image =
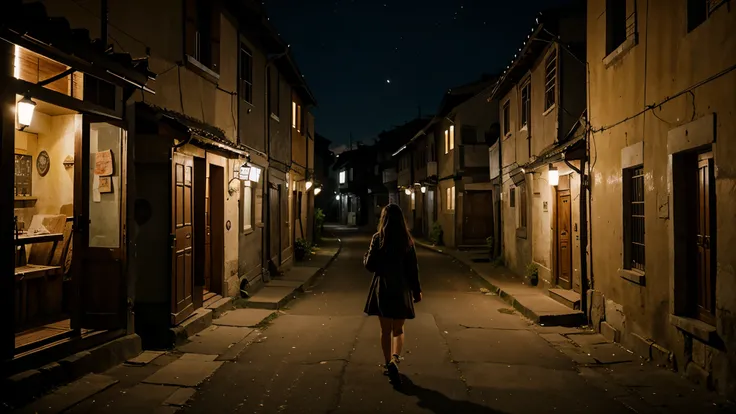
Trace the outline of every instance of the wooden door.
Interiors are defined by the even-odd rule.
[[[486,244],[486,238],[493,235],[492,204],[492,191],[467,191],[464,196],[463,213],[464,217],[463,234],[463,239],[465,244]]]
[[[127,323],[127,287],[125,271],[126,240],[125,227],[127,137],[125,130],[118,126],[103,122],[94,122],[93,118],[85,116],[75,142],[74,228],[73,244],[74,258],[72,285],[75,292],[74,307],[71,324],[73,329],[103,329],[108,330],[125,328]]]
[[[290,240],[289,233],[290,224],[289,219],[289,205],[288,190],[285,185],[279,185],[280,226],[280,250],[279,265],[289,257]]]
[[[269,245],[269,258],[277,268],[280,264],[280,246],[280,228],[279,224],[281,221],[280,217],[279,196],[279,188],[275,184],[269,183],[269,238],[270,236]]]
[[[173,244],[171,282],[171,324],[176,325],[188,317],[193,311],[193,192],[193,157],[174,152],[172,166],[172,222]]]
[[[205,198],[205,221],[204,244],[204,288],[207,292],[212,290],[211,280],[212,276],[212,255],[211,232],[212,223],[211,222],[211,190],[212,184],[211,177],[208,176],[207,180]]]
[[[715,324],[715,278],[714,253],[711,249],[715,244],[715,218],[714,209],[715,193],[712,185],[714,175],[712,153],[700,154],[698,161],[696,194],[697,200],[697,231],[695,240],[697,251],[696,271],[697,279],[697,310],[699,319],[711,324]]]
[[[567,289],[571,289],[572,273],[572,262],[571,219],[571,199],[569,190],[557,191],[557,205],[556,210],[557,214],[556,227],[557,251],[557,284],[561,287]]]

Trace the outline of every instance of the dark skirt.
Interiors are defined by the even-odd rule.
[[[368,316],[378,316],[393,319],[414,319],[415,315],[413,297],[411,290],[404,281],[394,277],[384,277],[374,274],[370,287],[364,311]]]

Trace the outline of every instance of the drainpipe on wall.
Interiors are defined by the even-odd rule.
[[[269,171],[264,170],[264,179],[262,199],[263,199],[263,212],[262,216],[264,225],[262,235],[263,250],[262,255],[262,280],[267,283],[270,279],[270,274],[268,266],[270,259],[270,205],[269,188],[270,186]],[[269,72],[271,64],[286,55],[289,50],[288,45],[284,52],[268,58],[265,67],[264,76],[266,85],[264,97],[265,114],[264,119],[264,146],[267,150],[269,160],[271,156],[270,116],[271,115],[269,97]]]
[[[495,244],[494,249],[497,257],[503,256],[503,239],[504,235],[503,233],[502,204],[503,182],[502,172],[503,168],[502,163],[502,137],[499,131],[498,162],[498,200],[496,208],[496,212],[498,219],[498,228],[497,230],[498,238]]]

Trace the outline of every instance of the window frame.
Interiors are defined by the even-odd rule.
[[[556,105],[557,99],[557,89],[558,67],[558,51],[556,47],[553,47],[551,52],[545,57],[545,90],[544,101],[545,99],[544,108],[545,114],[550,112]]]
[[[250,180],[243,180],[241,186],[241,231],[246,234],[254,231],[255,215],[255,208],[254,185]],[[245,209],[247,205],[248,210]],[[246,216],[248,220],[246,221]]]
[[[522,83],[520,89],[520,130],[527,130],[531,119],[531,78],[527,77]]]
[[[455,127],[454,125],[450,125],[449,128],[449,145],[450,145],[449,149],[450,151],[454,150],[455,134]]]
[[[449,129],[446,129],[444,132],[444,140],[445,138],[444,145],[445,143],[444,149],[444,153],[447,154],[449,153]]]
[[[503,134],[504,137],[507,137],[511,135],[511,130],[510,107],[510,99],[508,99],[503,103],[502,108]]]
[[[345,170],[341,170],[339,173],[338,180],[339,184],[345,184],[346,182],[346,172]]]
[[[240,72],[239,77],[240,88],[239,93],[241,100],[250,104],[253,105],[253,54],[250,48],[241,41],[240,43],[239,68]],[[243,66],[248,66],[245,74],[243,73],[246,68]]]
[[[642,163],[623,170],[623,184],[622,190],[623,212],[623,269],[642,273],[646,272],[646,249],[645,245],[646,223],[645,211],[644,168]]]
[[[517,187],[519,190],[517,194],[519,198],[519,207],[517,215],[518,217],[517,225],[517,229],[526,229],[528,225],[528,205],[527,207],[528,199],[527,194],[526,187],[525,183]]]

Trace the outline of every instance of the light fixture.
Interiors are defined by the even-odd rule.
[[[421,186],[420,191],[421,189],[421,193],[425,194],[427,189],[426,186]]]
[[[559,182],[559,174],[557,168],[550,164],[548,174],[548,179],[550,186],[557,186]]]
[[[250,179],[250,174],[251,168],[250,166],[247,162],[240,166],[239,171],[239,176],[240,180],[247,181],[251,180]]]
[[[335,198],[338,202],[340,199],[340,195],[336,195]]]
[[[258,183],[260,179],[261,172],[261,168],[258,167],[251,164],[249,164],[250,170],[249,175],[249,179],[251,182]]]
[[[24,97],[24,98],[17,102],[17,117],[18,123],[21,127],[21,131],[22,130],[31,125],[35,109],[36,103],[27,96]]]
[[[407,188],[405,190],[405,194],[408,195],[412,194],[411,193],[411,190]]]
[[[308,192],[313,185],[313,182],[311,180],[307,180],[309,181],[306,181],[305,185],[306,187],[306,189]]]
[[[314,189],[314,195],[316,195],[320,194],[322,189],[320,188],[322,187],[318,187]]]

